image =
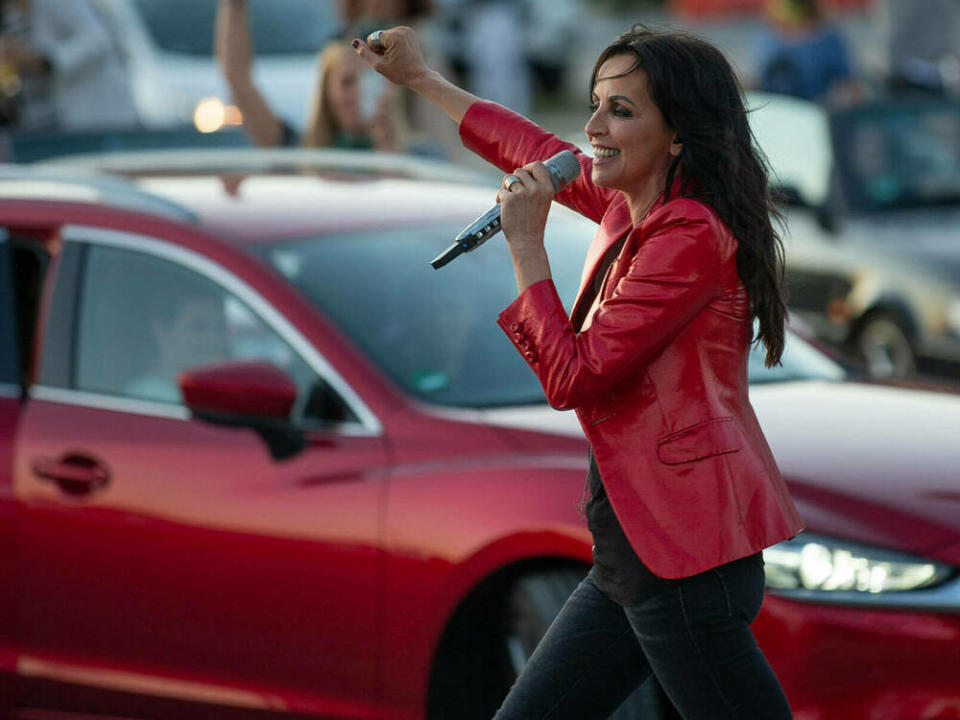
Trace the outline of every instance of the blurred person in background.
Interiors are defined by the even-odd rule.
[[[245,0],[220,0],[215,31],[215,52],[234,100],[242,115],[243,126],[255,144],[262,147],[295,146],[396,151],[400,143],[400,117],[397,91],[367,69],[345,41],[333,40],[318,55],[318,84],[314,92],[305,130],[301,138],[291,125],[272,111],[252,79],[253,52]]]
[[[766,169],[752,138],[738,82],[728,61],[715,47],[686,33],[654,32],[638,25],[606,47],[593,66],[587,136],[595,151],[592,158],[518,114],[457,88],[425,63],[412,29],[401,27],[383,31],[379,53],[358,38],[352,42],[360,55],[384,76],[438,104],[458,125],[465,146],[507,172],[497,196],[506,244],[513,261],[518,294],[497,321],[536,374],[553,408],[575,409],[590,445],[585,511],[594,542],[593,568],[570,596],[506,696],[495,720],[582,720],[607,718],[638,685],[654,674],[682,716],[691,719],[785,720],[793,716],[779,683],[749,629],[765,598],[762,549],[797,534],[803,527],[747,396],[747,361],[752,342],[764,342],[767,366],[778,364],[785,342],[782,245],[775,231]],[[544,159],[567,150],[582,171],[556,198],[600,225],[587,255],[581,292],[569,317],[554,286],[543,231],[556,190]]]
[[[3,0],[0,4],[0,127],[15,127],[20,124],[27,98],[31,93],[39,91],[36,82],[46,80],[46,73],[29,73],[7,59],[8,49],[14,43],[27,42],[29,31],[26,0]],[[30,104],[36,106],[36,101]]]
[[[434,0],[340,0],[341,13],[347,24],[346,37],[365,37],[378,28],[396,25],[411,26],[423,40],[428,62],[443,73],[449,68],[441,51],[442,45],[439,29],[434,21]],[[427,156],[452,157],[461,153],[462,147],[458,136],[442,111],[415,93],[403,91],[400,96],[403,112],[405,145],[408,152]]]
[[[468,85],[473,93],[503,105],[521,114],[527,115],[531,112],[533,80],[527,53],[524,9],[521,4],[510,0],[479,0],[469,5],[466,12],[465,24],[469,31],[465,35],[465,57],[468,68]]]
[[[880,22],[887,40],[888,83],[892,91],[916,90],[960,95],[960,0],[882,0],[877,5]]]
[[[131,360],[138,359],[148,364],[125,384],[124,392],[130,396],[152,401],[174,403],[182,401],[177,381],[178,375],[187,369],[225,360],[229,357],[223,297],[205,287],[191,287],[174,281],[169,283],[149,283],[151,292],[149,298],[139,298],[148,308],[149,325],[146,329],[148,337],[144,338],[138,353],[130,353]]]
[[[818,0],[767,0],[766,15],[770,24],[756,37],[754,52],[759,86],[763,91],[789,95],[812,101],[852,99],[856,93],[851,64],[846,42],[838,30],[827,22]]]
[[[139,124],[125,67],[103,21],[89,0],[9,0],[4,6],[5,33],[0,40],[0,64],[6,73],[16,72],[23,86],[23,98],[18,125],[20,129],[39,130],[79,131],[128,128]]]

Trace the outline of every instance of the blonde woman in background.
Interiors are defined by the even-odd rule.
[[[250,34],[245,0],[220,0],[215,33],[216,55],[235,102],[242,114],[244,127],[255,144],[262,147],[290,146],[325,147],[395,151],[399,145],[399,108],[396,88],[379,82],[379,78],[371,73],[345,41],[331,40],[318,56],[318,81],[302,138],[285,120],[274,113],[252,80],[253,49]],[[362,84],[371,83],[377,96],[371,104],[366,101]]]

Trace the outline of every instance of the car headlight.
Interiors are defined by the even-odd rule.
[[[954,576],[955,570],[951,566],[931,560],[892,551],[806,533],[766,549],[764,553],[767,588],[790,595],[797,593],[819,595],[840,593],[864,596],[915,591],[939,586]]]

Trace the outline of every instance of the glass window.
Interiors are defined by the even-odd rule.
[[[499,312],[517,297],[511,260],[503,248],[481,248],[436,271],[428,262],[443,250],[463,225],[443,225],[400,228],[346,236],[329,236],[277,243],[255,249],[316,304],[388,376],[409,394],[431,403],[467,407],[487,407],[541,403],[545,401],[538,380],[495,321]],[[546,233],[551,268],[559,295],[569,310],[578,289],[586,249],[596,228],[593,223],[554,207]],[[841,379],[845,371],[809,345],[791,334],[781,367],[764,368],[762,347],[750,355],[750,374],[752,383],[808,379]]]
[[[809,380],[838,381],[846,379],[847,373],[841,366],[796,334],[788,330],[785,345],[780,365],[772,367],[765,366],[766,348],[762,343],[752,346],[748,360],[749,383],[754,384]]]
[[[545,402],[538,379],[495,322],[499,312],[517,296],[510,255],[502,248],[482,247],[435,271],[428,262],[446,248],[464,225],[460,223],[397,228],[347,236],[329,236],[279,243],[257,250],[307,296],[401,388],[427,402],[452,406],[481,407]],[[555,284],[568,309],[575,296],[586,251],[597,225],[554,207],[546,234]],[[499,236],[489,243],[504,242]]]
[[[315,53],[340,30],[340,20],[333,2],[321,0],[247,0],[248,14],[256,55]],[[212,55],[217,0],[136,0],[135,4],[150,34],[159,47],[168,52],[180,54],[204,56]]]
[[[19,365],[17,357],[18,341],[16,322],[14,287],[11,271],[10,249],[7,240],[6,230],[0,228],[0,384],[7,385],[19,385]]]
[[[873,210],[895,209],[960,203],[960,103],[925,104],[858,109],[838,117],[837,123],[841,141],[837,143],[839,164],[848,181],[851,200],[858,209]]]
[[[76,389],[176,405],[183,401],[175,378],[186,369],[206,364],[232,360],[268,360],[284,370],[299,387],[297,414],[321,420],[345,420],[341,417],[319,417],[312,411],[321,406],[329,408],[338,404],[320,400],[330,390],[280,336],[239,299],[208,278],[171,261],[135,251],[103,246],[90,246],[85,265],[79,315],[75,380]]]

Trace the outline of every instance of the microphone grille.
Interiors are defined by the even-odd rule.
[[[582,170],[580,163],[574,153],[569,150],[563,150],[544,162],[550,171],[551,177],[556,191],[561,190],[578,177]]]

